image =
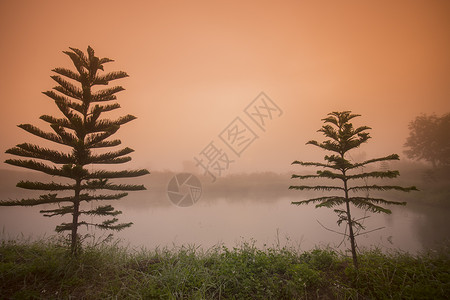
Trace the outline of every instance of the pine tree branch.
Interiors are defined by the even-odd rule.
[[[99,64],[102,64],[110,62],[114,62],[114,60],[107,58],[102,58],[99,60]]]
[[[370,137],[368,133],[359,133],[358,136],[358,138],[353,138],[355,137],[350,138],[344,143],[343,144],[341,149],[342,153],[345,153],[349,151],[350,150],[360,147],[360,145],[366,142]]]
[[[86,67],[84,68],[89,69],[89,61],[82,51],[76,48],[70,47],[69,47],[75,54],[76,52],[76,54],[78,58],[78,62],[79,62],[81,66]],[[88,49],[90,48],[89,46]]]
[[[88,227],[91,226],[104,230],[114,230],[119,231],[126,228],[127,228],[134,224],[132,222],[128,223],[124,223],[113,225],[115,223],[119,220],[115,218],[102,222],[101,224],[91,223],[90,223],[83,221],[78,223],[77,226],[80,226],[84,225]],[[60,228],[63,230],[71,230],[71,227],[66,226],[68,227]],[[72,225],[66,223],[63,225]]]
[[[114,216],[118,215],[122,213],[121,211],[114,210],[114,208],[110,205],[105,205],[103,206],[99,206],[92,210],[84,211],[80,211],[80,214],[96,216],[106,216],[111,215],[109,216]]]
[[[24,157],[36,158],[50,161],[54,163],[61,164],[70,164],[75,163],[75,158],[71,156],[61,152],[52,150],[27,143],[17,145],[16,147],[7,150],[6,153]]]
[[[9,159],[4,162],[6,163],[17,166],[34,170],[42,172],[49,175],[66,177],[71,178],[71,177],[60,169],[53,167],[48,166],[42,163],[37,162],[33,160],[32,160]]]
[[[54,75],[50,77],[61,85],[53,88],[54,89],[62,93],[67,96],[80,100],[84,99],[83,98],[83,94],[82,90],[64,79],[57,75]]]
[[[307,162],[297,161],[297,160],[291,163],[292,165],[297,164],[304,166],[311,166],[322,167],[327,168],[336,169],[336,167],[332,165],[326,164],[315,162]]]
[[[347,190],[359,191],[377,190],[381,191],[392,190],[396,190],[406,192],[413,191],[417,191],[417,188],[413,186],[404,188],[406,187],[394,186],[390,186],[369,185],[365,186],[357,186],[351,187]]]
[[[40,214],[41,213],[46,217],[50,217],[58,215],[72,214],[74,211],[74,206],[72,205],[68,206],[64,206],[56,209],[46,210],[40,210]]]
[[[64,51],[62,52],[69,56],[80,75],[82,84],[87,82],[87,80],[88,75],[87,70],[88,68],[79,56],[72,52],[66,51]]]
[[[81,190],[101,190],[128,191],[133,191],[146,190],[145,185],[116,184],[105,183],[106,181],[97,180],[93,180],[81,185]],[[73,190],[76,185],[53,183],[46,183],[26,181],[20,181],[16,186],[20,188],[34,190],[60,191],[67,190]]]
[[[351,111],[348,111],[338,112],[335,111],[327,114],[329,117],[327,117],[321,120],[323,121],[332,123],[339,127],[339,126],[344,124],[346,123],[353,118],[361,116],[360,114],[352,114]]]
[[[83,106],[80,104],[70,100],[66,97],[62,96],[58,94],[53,91],[47,91],[42,93],[51,98],[55,101],[61,102],[68,107],[71,108],[80,113],[83,114]]]
[[[340,235],[342,235],[346,237],[348,237],[348,234],[339,232],[328,228],[326,227],[321,223],[317,220],[316,220],[323,228],[331,232],[336,233]]]
[[[113,121],[109,120],[101,120],[97,122],[93,125],[88,127],[87,129],[87,133],[93,133],[105,131],[106,132],[113,131],[117,131],[121,125],[123,125],[135,119],[136,119],[136,117],[131,115],[128,115],[121,117],[118,119]]]
[[[302,190],[309,190],[322,191],[341,190],[345,190],[341,187],[331,186],[290,186],[289,189]]]
[[[0,201],[0,206],[34,206],[44,204],[53,204],[63,202],[71,202],[71,198],[70,200],[69,197],[63,198],[56,198],[57,194],[49,194],[45,195],[38,196],[40,197],[38,198],[32,198],[17,200],[10,200],[8,201],[4,200]]]
[[[114,163],[114,159],[131,153],[135,151],[134,150],[130,148],[127,147],[125,148],[117,151],[104,153],[105,154],[95,155],[90,155],[87,159],[87,164],[94,163],[94,164],[109,163]],[[131,160],[131,159],[132,158],[128,157],[122,162],[125,162]],[[120,161],[117,162],[120,163]]]
[[[102,229],[106,229],[111,230],[120,231],[133,225],[133,223],[132,222],[113,225],[111,224],[119,221],[116,219],[111,220],[105,221],[101,224],[96,225],[97,228]]]
[[[128,77],[128,74],[125,72],[121,71],[117,71],[115,72],[111,72],[104,75],[96,76],[92,83],[94,85],[106,85],[110,82],[109,81],[120,79],[123,78]]]
[[[96,171],[91,173],[86,176],[85,175],[85,179],[99,179],[120,178],[125,178],[142,176],[150,173],[149,172],[149,171],[145,169],[139,169],[141,170],[125,171],[106,171],[100,170],[102,171]]]
[[[89,134],[87,137],[85,142],[86,148],[96,148],[111,147],[116,146],[121,144],[121,141],[117,139],[116,140],[108,141],[103,141],[112,135],[117,131],[117,129],[114,131],[110,131],[99,133]]]
[[[339,227],[342,223],[342,222],[346,222],[348,226],[349,225],[349,221],[347,217],[347,212],[345,210],[339,209],[334,209],[334,212],[338,214],[338,219],[337,223]]]
[[[125,156],[125,157],[116,158],[112,159],[104,160],[97,162],[94,163],[96,164],[120,164],[128,162],[132,160],[133,159],[129,156]]]
[[[55,100],[55,103],[59,109],[64,115],[75,127],[80,126],[82,126],[83,123],[81,117],[73,113],[68,105],[69,101],[65,100]]]
[[[72,147],[76,147],[78,143],[78,140],[76,136],[71,133],[66,132],[63,127],[60,126],[56,124],[52,124],[51,127],[55,132],[60,137],[64,144]]]
[[[57,135],[53,133],[49,133],[45,132],[34,126],[29,124],[21,124],[17,126],[32,134],[50,141],[67,146],[67,145],[62,139],[62,138]]]
[[[337,142],[339,142],[339,136],[337,131],[331,126],[327,124],[327,125],[322,126],[322,128],[317,131],[320,132],[321,132],[326,136],[336,141]]]
[[[317,175],[299,175],[293,174],[292,176],[291,174],[291,179],[299,179],[304,180],[302,179],[318,178],[321,176]]]
[[[339,127],[338,121],[336,117],[335,119],[335,115],[333,115],[333,113],[328,113],[329,117],[328,117],[321,119],[325,123],[329,123],[333,124],[338,127]],[[335,113],[337,112],[333,112]]]
[[[116,194],[105,194],[95,195],[83,194],[83,197],[80,197],[80,199],[85,201],[98,200],[118,200],[127,196],[129,194],[127,193],[118,193]]]
[[[328,161],[329,165],[331,165],[337,170],[344,171],[348,169],[352,166],[352,163],[346,159],[340,156],[336,155],[327,155],[323,158],[327,161]]]
[[[322,202],[321,203],[316,205],[316,208],[324,207],[331,208],[336,206],[341,205],[345,203],[345,198],[343,197],[334,197],[332,198],[331,198]]]
[[[327,140],[321,143],[318,142],[314,140],[312,140],[305,143],[308,144],[313,145],[321,148],[325,150],[334,152],[339,153],[340,153],[341,150],[339,144],[335,142]]]
[[[92,144],[87,147],[88,149],[95,148],[101,148],[112,147],[117,146],[121,144],[121,141],[117,139],[116,140],[106,141],[100,141]]]
[[[61,197],[57,197],[57,194],[49,194],[45,195],[42,195],[37,198],[33,198],[17,200],[4,200],[0,201],[0,206],[34,206],[44,204],[57,204],[63,202],[72,202],[75,200],[75,196]],[[105,200],[118,200],[128,195],[128,193],[122,193],[107,195],[91,195],[87,193],[82,193],[84,194],[80,194],[79,201]]]
[[[92,107],[90,111],[87,115],[87,118],[85,124],[86,127],[89,128],[93,128],[95,125],[102,112],[102,107],[98,105],[95,105],[93,109]],[[118,129],[117,127],[116,131]]]
[[[81,166],[77,165],[69,165],[71,164],[63,165],[61,168],[51,167],[45,164],[32,160],[7,159],[5,163],[34,170],[39,171],[46,174],[54,176],[59,176],[73,179],[76,178],[82,178],[88,174],[86,170]]]
[[[330,171],[326,170],[328,171],[317,171],[319,177],[331,179],[342,179],[342,180],[346,178],[347,177],[341,174],[335,173],[334,173]]]
[[[44,91],[46,92],[41,92],[45,95],[51,98],[56,102],[56,101],[65,102],[63,103],[72,102],[65,96],[63,96],[59,94],[54,92],[55,91]]]
[[[17,183],[16,187],[33,190],[42,190],[55,191],[72,190],[74,189],[75,185],[65,184],[53,183],[55,182],[49,183],[34,182],[28,181],[21,181]]]
[[[142,185],[137,185],[111,184],[106,182],[106,180],[92,180],[81,186],[82,190],[101,190],[99,189],[110,190],[131,191],[146,190],[146,188]]]
[[[75,224],[71,223],[61,223],[60,225],[56,226],[55,231],[58,233],[60,233],[64,231],[71,231],[73,227],[80,225],[78,224],[80,223]]]
[[[92,95],[92,102],[101,102],[113,100],[116,100],[116,96],[113,94],[126,90],[121,86],[116,86],[98,91]]]
[[[393,154],[384,157],[367,160],[361,163],[357,163],[352,166],[352,170],[354,168],[358,168],[366,165],[372,163],[381,161],[398,160],[399,160],[399,156],[397,154]]]
[[[91,68],[93,62],[97,62],[97,65],[100,65],[99,60],[99,58],[94,55],[95,53],[92,47],[88,46],[87,50],[88,56],[88,64]],[[81,50],[80,52],[82,53]]]
[[[378,171],[362,173],[361,174],[349,175],[346,177],[349,179],[354,179],[373,178],[395,178],[400,175],[399,172],[400,171],[393,171],[387,170],[389,171]]]
[[[96,112],[101,113],[111,111],[120,108],[120,105],[117,103],[112,103],[114,104],[104,105],[95,105],[89,113],[88,115],[92,115],[98,113]]]
[[[131,156],[123,156],[125,157],[113,158],[106,160],[104,160],[100,162],[96,162],[96,164],[105,164],[109,165],[116,164],[122,164],[131,161]]]
[[[380,198],[364,197],[349,197],[349,201],[353,202],[356,201],[366,201],[372,203],[382,204],[387,205],[401,205],[403,206],[407,204],[406,202],[395,201],[391,201]]]
[[[82,81],[80,75],[76,73],[71,70],[64,68],[55,68],[51,70],[56,73],[64,76],[79,82],[81,83]]]
[[[358,221],[364,220],[369,218],[371,216],[364,216],[355,220]]]
[[[363,198],[353,198],[351,202],[355,207],[374,213],[382,213],[389,214],[393,213],[388,209],[372,203]]]
[[[371,233],[375,231],[381,230],[387,227],[382,226],[384,227],[380,227],[372,230],[366,231],[359,233],[355,234],[354,236],[356,237],[360,235]]]
[[[73,227],[87,226],[86,227],[92,226],[100,229],[107,230],[114,230],[119,231],[129,227],[134,224],[132,222],[128,223],[124,223],[113,225],[112,224],[117,222],[119,220],[115,218],[111,220],[107,220],[100,224],[93,223],[89,223],[85,221],[83,221],[79,222],[74,225],[73,223],[63,223],[57,226],[56,225],[55,231],[59,233],[63,232],[64,231],[71,231]]]
[[[317,175],[299,175],[293,174],[291,177],[291,179],[302,179],[300,180],[315,178],[319,178],[338,179],[344,179],[344,176],[341,174],[334,173],[330,171],[317,171]]]
[[[367,130],[371,130],[372,128],[368,126],[362,126],[360,127],[359,127],[353,131],[354,134],[358,134],[363,133],[363,131]]]
[[[75,129],[71,122],[69,120],[61,118],[56,118],[52,116],[47,115],[43,115],[39,118],[42,120],[52,125],[58,125],[58,126],[73,130]]]
[[[300,205],[306,205],[312,203],[328,201],[328,200],[333,199],[341,198],[343,197],[333,196],[326,196],[324,197],[314,198],[306,200],[291,202],[291,204]]]

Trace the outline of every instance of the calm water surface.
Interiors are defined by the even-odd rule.
[[[244,241],[253,242],[260,248],[285,245],[298,247],[302,250],[308,250],[318,245],[336,247],[340,245],[342,237],[337,234],[323,228],[322,225],[332,230],[343,232],[343,228],[336,225],[337,217],[331,209],[324,208],[316,209],[312,206],[296,206],[289,204],[299,198],[283,196],[269,200],[242,196],[240,199],[223,197],[208,198],[206,193],[194,206],[181,208],[172,204],[164,193],[143,192],[134,194],[121,201],[110,203],[123,212],[119,217],[120,222],[134,222],[133,226],[114,235],[122,240],[123,244],[133,247],[145,247],[151,249],[158,247],[169,247],[185,245],[196,245],[206,249],[218,244],[223,244],[229,247],[236,246]],[[420,251],[429,241],[438,242],[448,237],[448,229],[435,230],[440,221],[443,226],[448,225],[447,211],[424,206],[408,205],[404,207],[392,207],[393,215],[371,215],[365,220],[366,230],[371,230],[381,227],[386,228],[370,233],[360,235],[357,240],[359,247],[377,246],[386,249],[392,248],[412,252]],[[70,216],[45,218],[39,213],[40,209],[51,208],[51,206],[27,207],[0,207],[0,227],[3,231],[1,239],[14,238],[21,235],[36,238],[54,234],[54,227],[61,222],[69,222]],[[106,232],[82,229],[82,233],[93,233],[99,237]],[[365,212],[354,210],[354,217],[363,217]],[[342,244],[340,249],[344,249],[349,245]]]

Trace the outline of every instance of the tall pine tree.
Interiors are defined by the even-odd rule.
[[[407,192],[418,189],[414,187],[404,187],[389,185],[351,185],[357,180],[372,178],[396,178],[400,172],[390,170],[366,172],[357,172],[362,167],[377,162],[399,160],[399,156],[395,154],[379,158],[371,159],[360,163],[350,162],[348,155],[349,151],[358,147],[370,139],[369,133],[365,131],[372,128],[365,126],[354,128],[350,120],[361,115],[353,114],[349,111],[329,113],[327,118],[322,119],[325,124],[317,132],[322,132],[327,139],[320,143],[314,140],[306,143],[331,152],[333,154],[324,156],[326,163],[295,161],[291,164],[306,166],[313,166],[323,168],[313,175],[292,175],[292,179],[301,179],[321,178],[341,181],[342,185],[293,185],[288,189],[323,191],[335,191],[341,193],[337,195],[330,195],[291,203],[297,205],[316,203],[316,208],[321,207],[334,208],[338,216],[337,225],[344,223],[348,226],[348,233],[344,234],[349,238],[354,266],[358,269],[355,235],[355,230],[365,229],[363,225],[359,220],[352,217],[350,204],[358,208],[374,213],[385,213],[390,215],[391,211],[381,205],[405,205],[406,202],[389,201],[384,199],[369,197],[369,191],[378,191],[395,190]],[[350,193],[366,191],[367,196],[351,196]]]
[[[32,159],[7,159],[5,163],[42,172],[49,175],[67,178],[73,183],[66,184],[53,182],[49,183],[21,181],[16,185],[20,188],[53,192],[29,199],[1,201],[0,206],[33,206],[43,204],[58,204],[57,208],[40,211],[47,217],[71,214],[71,222],[59,224],[56,228],[57,232],[70,231],[72,253],[76,254],[79,246],[78,228],[83,225],[96,227],[102,229],[119,230],[129,227],[132,223],[118,224],[116,216],[121,213],[109,205],[91,206],[87,209],[82,207],[84,203],[96,200],[117,200],[127,196],[126,192],[95,194],[91,193],[96,190],[127,191],[145,190],[144,185],[122,184],[111,183],[109,179],[134,177],[150,174],[146,169],[117,171],[95,170],[89,165],[102,164],[120,164],[130,161],[131,157],[127,155],[135,151],[127,147],[102,153],[94,153],[95,149],[108,148],[120,145],[121,141],[117,139],[109,139],[121,126],[135,119],[133,115],[126,115],[115,120],[100,118],[102,114],[120,108],[118,102],[108,103],[117,99],[115,94],[125,89],[119,85],[103,89],[94,89],[95,86],[106,86],[111,81],[127,77],[127,73],[120,71],[104,73],[103,65],[114,60],[96,57],[92,48],[88,47],[86,56],[80,49],[71,48],[63,53],[69,56],[77,71],[64,68],[56,68],[52,70],[56,74],[50,77],[59,84],[52,89],[43,93],[53,100],[62,114],[62,118],[43,114],[40,119],[48,123],[54,132],[47,132],[29,124],[17,125],[29,133],[52,142],[69,147],[69,151],[59,151],[27,143],[22,143],[6,151],[6,153]],[[100,216],[107,217],[100,223],[92,223],[85,220],[83,216]],[[63,191],[74,191],[70,196],[60,196]]]

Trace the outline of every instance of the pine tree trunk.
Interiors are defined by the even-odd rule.
[[[347,182],[348,181],[344,180],[344,185],[346,204],[347,217],[347,221],[349,228],[349,235],[350,239],[352,256],[353,260],[353,263],[356,269],[358,269],[358,264],[357,255],[356,251],[355,238],[353,230],[351,215],[350,208],[350,204],[348,198],[348,191]]]
[[[76,179],[75,194],[73,204],[74,204],[73,217],[72,225],[71,242],[71,252],[73,255],[77,255],[78,249],[78,233],[77,235],[78,223],[79,211],[80,201],[79,199],[81,187],[81,181],[80,179]]]
[[[346,203],[347,209],[347,215],[349,228],[349,232],[351,247],[352,256],[353,260],[353,263],[356,269],[358,269],[358,263],[356,249],[354,232],[353,231],[353,226],[352,226],[350,210],[349,202],[347,199]]]

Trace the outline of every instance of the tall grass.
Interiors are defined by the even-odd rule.
[[[2,241],[0,247],[0,299],[13,299],[368,299],[443,299],[450,294],[450,252],[445,247],[437,251],[430,251],[414,256],[404,252],[386,253],[376,249],[360,253],[360,271],[356,271],[348,257],[331,249],[320,249],[304,252],[285,247],[278,247],[261,250],[255,247],[253,243],[244,243],[232,249],[219,245],[207,250],[192,246],[184,246],[171,249],[165,248],[152,250],[124,248],[115,243],[91,243],[86,245],[78,257],[72,257],[63,241],[54,239],[36,241]]]

